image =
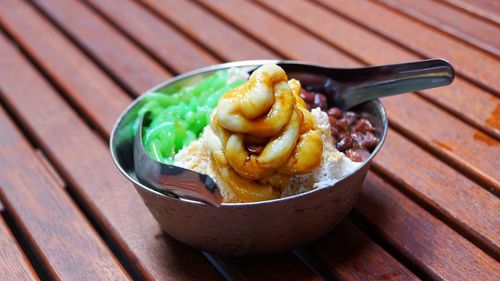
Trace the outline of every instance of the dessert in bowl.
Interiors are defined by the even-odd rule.
[[[238,255],[285,250],[316,239],[330,230],[350,211],[358,195],[372,159],[379,150],[387,132],[387,119],[383,107],[378,100],[368,101],[344,112],[330,102],[325,78],[317,74],[300,71],[285,72],[279,65],[280,61],[245,61],[207,67],[178,76],[152,89],[132,103],[120,117],[113,131],[110,143],[112,155],[119,170],[133,183],[146,204],[165,232],[180,241],[197,248],[227,255]],[[188,169],[209,176],[214,180],[223,196],[224,203],[217,208],[199,201],[175,197],[139,180],[134,170],[134,138],[138,128],[142,130],[142,143],[149,156],[159,162]],[[139,116],[144,117],[144,129],[138,125]]]

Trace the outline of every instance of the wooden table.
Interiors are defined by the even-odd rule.
[[[452,280],[500,280],[500,204],[498,198],[500,191],[500,4],[493,0],[392,0],[374,1],[352,0],[283,1],[203,0],[192,1],[162,0],[84,0],[0,0],[0,280],[56,279],[61,280],[222,280],[318,280],[323,279],[369,280],[447,279]],[[452,86],[382,99],[390,120],[391,128],[385,145],[375,160],[355,209],[335,230],[310,246],[282,254],[236,258],[223,258],[194,250],[168,237],[163,233],[132,186],[115,168],[108,151],[108,137],[118,114],[141,92],[179,73],[224,61],[281,58],[302,60],[340,67],[352,67],[408,61],[434,57],[447,58],[457,69],[456,79]]]

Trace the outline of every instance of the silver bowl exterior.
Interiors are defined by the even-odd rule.
[[[386,135],[388,125],[384,109],[378,100],[367,103],[377,117],[381,135],[380,142],[368,160],[330,187],[315,189],[301,194],[269,201],[250,203],[224,203],[218,208],[197,202],[170,197],[141,184],[135,177],[132,171],[125,169],[117,156],[119,152],[115,139],[120,122],[141,98],[140,96],[132,105],[127,108],[119,119],[112,133],[110,144],[112,157],[119,170],[132,182],[148,208],[166,233],[176,239],[195,248],[229,256],[236,256],[283,251],[313,241],[327,233],[339,223],[353,207],[360,192],[371,161],[382,145]],[[283,61],[244,61],[212,66],[190,72],[156,86],[153,90],[166,86],[174,82],[200,74],[231,67],[257,66],[266,63],[277,63]]]

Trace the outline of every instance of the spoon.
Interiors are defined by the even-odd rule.
[[[329,103],[343,110],[349,109],[364,102],[382,97],[448,85],[454,80],[454,69],[447,61],[440,59],[431,59],[406,63],[384,65],[361,68],[344,69],[342,68],[332,68],[289,61],[281,62],[277,64],[283,68],[289,77],[294,77],[312,89],[319,88],[321,92],[327,96]]]
[[[263,61],[263,63],[275,63],[282,67],[290,78],[298,79],[308,90],[315,90],[325,94],[331,106],[335,105],[343,110],[349,109],[364,102],[382,97],[447,85],[454,80],[454,69],[446,60],[437,59],[420,61],[398,64],[384,65],[362,68],[343,69],[339,68],[331,68],[292,61]],[[167,195],[183,200],[192,200],[206,203],[212,206],[219,207],[222,203],[222,197],[220,191],[215,182],[210,176],[172,165],[162,163],[155,160],[148,155],[142,141],[143,124],[146,118],[142,115],[135,138],[133,150],[135,175],[142,183]],[[245,69],[250,73],[259,67]]]
[[[143,183],[164,193],[176,198],[183,198],[197,201],[201,201],[213,206],[218,207],[222,204],[222,198],[220,191],[215,182],[210,176],[172,165],[165,164],[155,160],[148,155],[144,147],[142,139],[143,124],[148,114],[144,114],[139,122],[137,133],[134,142],[134,168],[138,179]]]

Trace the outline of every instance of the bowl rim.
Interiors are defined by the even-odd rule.
[[[181,198],[175,198],[162,193],[146,186],[134,178],[122,168],[118,161],[114,151],[114,142],[118,128],[122,121],[132,108],[144,98],[145,94],[154,91],[181,80],[209,72],[236,67],[251,67],[271,63],[277,64],[282,63],[295,64],[306,64],[321,67],[329,67],[324,65],[294,60],[244,60],[211,65],[193,70],[173,77],[162,82],[145,91],[123,110],[119,116],[112,129],[109,141],[109,147],[112,159],[115,165],[121,173],[123,175],[136,186],[163,198],[195,205],[208,205],[199,201],[192,200]],[[222,203],[219,208],[229,208],[253,206],[260,205],[275,204],[296,199],[307,196],[311,194],[319,191],[333,188],[343,181],[352,176],[369,164],[380,150],[384,143],[388,132],[388,119],[385,109],[378,98],[367,103],[374,103],[375,108],[379,113],[381,117],[381,135],[380,140],[375,149],[371,152],[370,157],[349,173],[336,180],[334,184],[330,186],[322,188],[316,188],[302,193],[275,199],[255,202],[235,203]]]

